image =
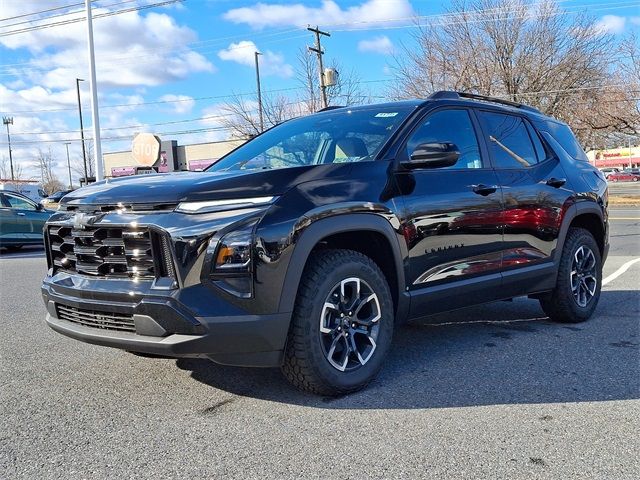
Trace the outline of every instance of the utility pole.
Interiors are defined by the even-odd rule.
[[[92,106],[92,122],[94,142],[94,150],[96,159],[96,180],[101,181],[104,177],[104,169],[101,148],[99,117],[96,78],[96,72],[92,21],[91,0],[85,0],[85,4],[87,20],[88,50],[90,69],[90,85],[92,96],[91,102]]]
[[[257,87],[257,92],[259,115],[260,129],[260,133],[264,132],[264,127],[263,108],[261,92],[260,76],[259,67],[259,60],[258,58],[261,53],[257,51],[254,52],[255,58],[256,77]]]
[[[14,173],[12,157],[12,152],[10,139],[9,124],[13,125],[13,117],[3,116],[3,124],[6,125],[8,142],[9,154],[10,164],[11,176],[11,180],[14,181],[15,180]]]
[[[83,122],[81,102],[80,93],[79,82],[85,81],[82,79],[76,78],[77,95],[79,116],[80,124],[80,128],[82,148],[83,161],[84,169],[85,185],[87,184],[88,180],[87,161],[85,144],[84,135]]]
[[[324,73],[323,62],[322,58],[324,51],[322,50],[320,36],[322,35],[330,37],[330,33],[319,30],[317,25],[315,28],[309,26],[307,29],[315,34],[315,47],[308,47],[309,51],[315,52],[317,54],[319,69],[320,88],[321,92],[322,107],[325,108],[328,106],[326,91],[326,87],[324,79]]]
[[[68,168],[69,178],[69,190],[73,189],[72,188],[72,177],[70,163],[69,150],[69,146],[71,142],[65,142],[67,157]]]

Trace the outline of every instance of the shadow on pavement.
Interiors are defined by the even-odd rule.
[[[374,408],[397,409],[457,407],[503,404],[578,402],[632,399],[640,398],[640,337],[639,333],[640,303],[636,291],[603,291],[597,313],[590,321],[580,324],[555,324],[546,319],[537,301],[523,299],[468,308],[444,315],[437,315],[396,329],[393,348],[380,374],[364,391],[340,398],[323,398],[300,392],[289,385],[277,369],[252,369],[220,366],[206,360],[192,359],[177,359],[177,367],[192,372],[192,377],[198,381],[233,394],[278,402],[333,409],[363,409]],[[462,321],[479,323],[451,324]]]

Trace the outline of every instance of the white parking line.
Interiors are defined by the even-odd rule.
[[[628,270],[634,263],[640,262],[640,258],[636,258],[625,263],[613,273],[602,280],[602,284],[603,286],[609,283],[617,278]]]

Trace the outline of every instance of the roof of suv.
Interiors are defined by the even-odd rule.
[[[451,91],[437,91],[425,99],[415,99],[381,103],[370,105],[331,107],[321,110],[321,112],[344,108],[355,109],[361,109],[375,107],[412,107],[416,108],[425,106],[435,101],[443,101],[454,102],[458,104],[480,105],[488,105],[509,111],[528,115],[532,115],[559,123],[558,121],[547,116],[534,107],[499,98],[461,92]]]

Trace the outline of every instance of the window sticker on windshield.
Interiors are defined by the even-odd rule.
[[[388,118],[397,116],[398,112],[382,112],[377,114],[376,113],[375,117],[380,118]]]

